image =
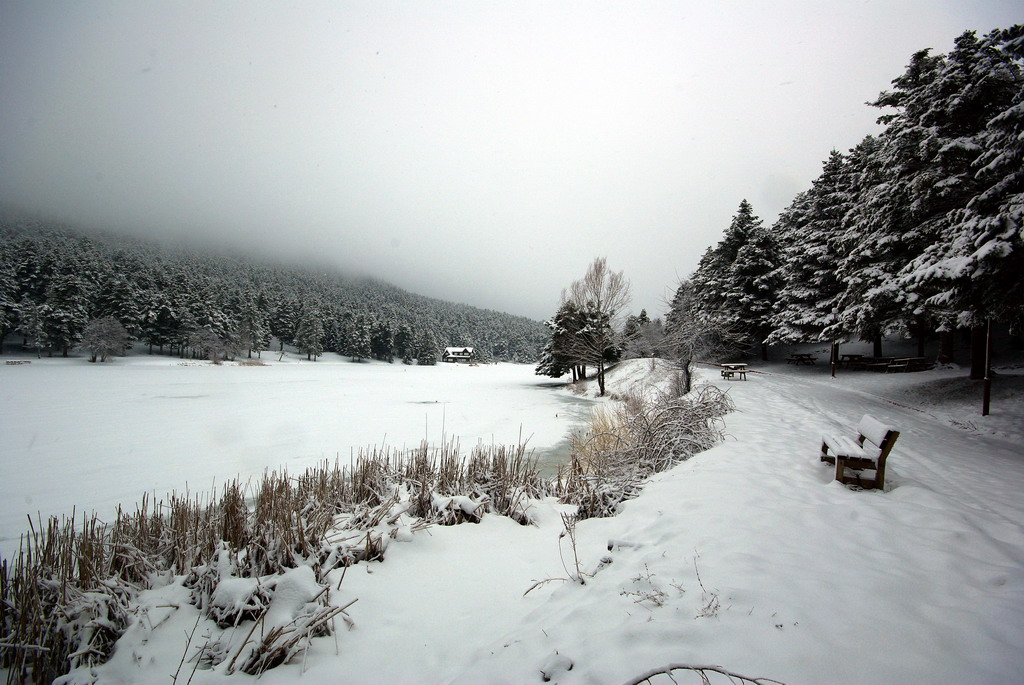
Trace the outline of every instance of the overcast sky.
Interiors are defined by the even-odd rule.
[[[504,1],[240,2],[65,2],[0,0],[0,202],[94,226],[167,238],[199,239],[244,246],[290,260],[319,262],[379,277],[416,292],[538,318],[553,315],[561,291],[602,254],[633,283],[633,310],[659,315],[679,279],[690,275],[704,249],[718,240],[744,197],[767,223],[817,176],[831,149],[847,150],[876,128],[879,111],[865,105],[902,72],[912,53],[927,46],[946,53],[962,30],[1003,28],[1024,20],[1024,2],[985,1],[557,2]]]

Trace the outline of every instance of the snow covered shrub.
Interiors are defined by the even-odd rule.
[[[83,331],[80,346],[90,351],[90,362],[106,362],[108,357],[118,354],[123,354],[125,348],[129,341],[129,334],[118,320],[111,316],[90,320]]]
[[[465,522],[480,523],[485,503],[476,501],[469,497],[463,496],[439,496],[435,495],[432,500],[431,507],[431,518],[441,525],[457,525]]]
[[[227,544],[222,542],[215,561],[194,567],[184,581],[184,586],[191,590],[193,603],[221,628],[236,626],[245,621],[257,619],[265,610],[270,601],[270,591],[260,577],[245,576],[246,567],[239,563],[239,555],[231,550]]]
[[[237,626],[244,621],[255,620],[266,610],[270,597],[269,587],[259,578],[220,577],[207,604],[208,616],[221,628]]]
[[[722,436],[721,417],[734,408],[727,394],[713,386],[704,385],[681,397],[672,392],[648,398],[632,395],[613,409],[601,408],[592,413],[590,424],[585,430],[573,435],[570,446],[571,462],[566,473],[560,475],[561,497],[564,502],[578,505],[579,519],[615,515],[620,503],[637,495],[644,479],[717,444]]]
[[[251,635],[258,625],[261,629],[261,637],[241,660],[240,671],[252,675],[258,675],[281,664],[287,663],[307,649],[312,638],[331,634],[331,620],[344,612],[344,608],[329,605],[329,588],[318,583],[312,570],[304,565],[290,570],[274,579],[273,590],[269,605],[254,625]],[[236,659],[248,648],[248,639],[236,655]],[[235,660],[229,666],[229,673]]]
[[[127,588],[112,579],[100,584],[97,590],[84,592],[70,586],[59,608],[56,628],[62,635],[69,652],[68,665],[71,670],[83,667],[90,667],[105,662],[113,650],[114,645],[128,625],[131,596]]]

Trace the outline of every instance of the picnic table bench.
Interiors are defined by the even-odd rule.
[[[816,362],[814,355],[807,353],[795,353],[786,358],[787,364],[790,363],[797,365],[804,364],[815,364]]]
[[[846,365],[846,366],[851,368],[861,363],[864,358],[863,354],[844,353],[841,356],[839,363],[840,366]]]
[[[900,433],[891,427],[868,415],[864,415],[857,426],[858,434],[856,441],[848,436],[827,434],[823,434],[820,457],[821,461],[835,464],[835,479],[845,484],[855,484],[867,489],[875,488],[884,489],[885,465],[887,457]]]
[[[934,367],[934,363],[923,357],[911,357],[907,358],[898,358],[893,360],[890,364],[886,372],[910,372],[928,370]]]
[[[850,367],[888,373],[910,372],[927,370],[934,368],[935,364],[924,357],[905,357],[901,358],[891,357],[862,357],[862,358],[850,361]]]
[[[741,380],[746,380],[747,364],[745,363],[722,363],[721,376],[727,380],[731,380],[738,375]]]

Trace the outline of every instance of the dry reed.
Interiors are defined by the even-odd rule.
[[[425,444],[403,452],[380,446],[361,450],[351,465],[321,463],[294,478],[284,471],[267,471],[256,485],[233,481],[204,497],[178,492],[159,502],[145,494],[133,513],[120,508],[109,525],[94,515],[77,520],[74,516],[32,522],[14,558],[0,561],[0,664],[11,683],[48,683],[74,669],[102,664],[127,626],[132,598],[161,578],[179,575],[206,617],[223,627],[261,618],[270,597],[257,581],[250,596],[237,605],[221,606],[213,598],[224,579],[259,579],[308,563],[322,583],[331,570],[365,560],[383,560],[389,540],[433,524],[446,525],[479,520],[484,513],[507,515],[524,525],[530,523],[529,501],[554,492],[538,473],[524,446],[476,446],[465,459],[455,441],[433,448]],[[327,606],[285,630],[268,632],[241,669],[255,674],[289,659],[310,639],[322,633],[336,612]]]

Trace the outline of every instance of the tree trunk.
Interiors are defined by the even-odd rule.
[[[873,356],[877,358],[882,357],[882,335],[879,333],[874,336],[872,341],[873,343]]]
[[[936,360],[940,364],[947,364],[954,361],[955,351],[955,332],[951,330],[939,332],[939,352]]]
[[[972,327],[971,332],[971,360],[970,379],[979,380],[983,379],[985,375],[986,353],[986,327],[980,325]]]
[[[599,388],[599,396],[605,396],[605,385],[604,366],[603,362],[599,362],[597,366],[597,376]]]
[[[761,360],[766,362],[769,361],[768,352],[768,344],[765,342],[761,342]]]

